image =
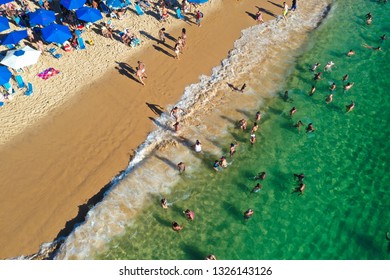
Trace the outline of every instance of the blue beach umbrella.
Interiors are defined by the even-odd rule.
[[[114,9],[120,9],[124,7],[125,5],[124,1],[118,0],[106,0],[105,2],[108,7]]]
[[[52,11],[43,9],[39,9],[27,15],[29,15],[30,22],[30,26],[41,25],[46,26],[55,21],[56,19],[55,13]]]
[[[189,3],[198,4],[202,4],[208,2],[208,0],[188,0]]]
[[[8,3],[13,1],[15,0],[0,0],[0,5]]]
[[[9,20],[5,17],[0,16],[0,32],[1,32],[10,28],[9,24]]]
[[[0,66],[0,85],[2,85],[8,82],[9,82],[10,78],[11,78],[12,74],[8,68],[4,66]]]
[[[100,11],[94,8],[87,7],[83,7],[77,10],[76,9],[76,14],[79,20],[82,20],[86,22],[95,22],[103,18]]]
[[[42,35],[43,39],[47,42],[53,42],[61,44],[65,42],[67,40],[72,37],[72,35],[68,27],[68,26],[57,24],[50,24],[50,25],[42,29]]]
[[[86,3],[86,0],[61,0],[60,3],[63,6],[67,9],[70,10],[72,10],[80,8]]]
[[[4,45],[15,45],[28,36],[27,31],[28,30],[21,30],[17,31],[13,31],[5,35],[2,39],[1,44]]]

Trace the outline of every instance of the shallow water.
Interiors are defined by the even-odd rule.
[[[390,31],[387,19],[388,6],[371,1],[335,1],[329,15],[322,25],[307,35],[306,31],[315,27],[297,16],[272,27],[281,30],[274,35],[269,30],[256,27],[246,30],[228,60],[211,77],[203,77],[200,84],[189,86],[178,105],[189,109],[183,119],[186,129],[177,135],[160,130],[150,136],[138,158],[132,162],[125,177],[116,178],[117,184],[100,204],[90,211],[87,222],[77,228],[62,246],[57,258],[89,259],[203,259],[212,252],[219,259],[389,259],[390,248],[384,234],[389,230],[389,133],[389,109],[390,99],[386,93],[390,83],[386,73],[390,73],[389,42],[380,43],[379,36]],[[249,143],[249,131],[244,132],[237,128],[237,120],[246,117],[250,131],[257,109],[263,113],[255,145]],[[324,72],[323,79],[316,83],[317,91],[312,97],[307,94],[314,83],[312,72],[308,70],[313,63],[320,62],[322,70],[327,61],[336,62],[332,72]],[[228,157],[229,166],[219,172],[212,170],[212,163],[223,155],[227,155],[230,142],[238,142],[237,152],[232,158]],[[306,190],[303,196],[293,190],[298,186],[293,173],[305,173]],[[260,171],[267,171],[267,178],[261,182],[263,189],[258,193],[250,193],[257,182],[252,178]],[[245,81],[248,85],[245,94],[238,95],[225,86],[227,82],[241,85]],[[316,131],[307,134],[304,127],[298,132],[294,125],[299,119],[306,125],[312,121]],[[203,145],[203,154],[196,154],[190,149],[195,139],[200,139]],[[347,72],[354,85],[351,90],[344,92],[342,78]],[[337,85],[333,102],[326,105],[325,100],[334,81]],[[186,221],[183,212],[187,207],[195,211],[195,221]],[[174,220],[184,225],[184,230],[178,233],[171,230],[170,225]],[[370,11],[374,16],[374,23],[368,27],[364,22],[364,15]],[[184,174],[179,175],[175,167],[181,160],[188,165]],[[251,207],[256,213],[250,220],[243,220],[243,212]],[[362,42],[372,46],[382,45],[383,53],[362,47]],[[165,196],[170,204],[169,209],[162,209],[158,203]],[[285,25],[302,23],[304,30],[296,31]],[[357,106],[347,115],[345,107],[353,100]],[[252,57],[265,50],[267,56],[257,61]],[[290,100],[286,101],[279,97],[285,90],[289,91]],[[259,47],[257,53],[250,43],[266,44],[267,48]],[[345,55],[349,49],[355,49],[356,55],[350,58]],[[295,105],[297,112],[291,119],[288,112]],[[170,123],[169,116],[162,116],[161,122]],[[289,44],[274,43],[278,40],[289,40]],[[283,31],[288,28],[290,37]],[[156,150],[152,143],[159,143]]]

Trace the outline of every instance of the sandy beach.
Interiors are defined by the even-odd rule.
[[[0,188],[1,192],[0,241],[2,259],[35,253],[39,250],[39,246],[69,232],[68,222],[84,216],[93,200],[113,177],[126,167],[136,149],[156,126],[154,119],[162,113],[167,113],[180,98],[186,85],[197,82],[201,74],[210,75],[212,67],[219,65],[233,46],[233,42],[240,37],[240,30],[257,23],[253,17],[259,6],[263,11],[263,19],[269,20],[282,13],[281,1],[220,1],[214,0],[200,8],[205,14],[201,27],[196,26],[192,17],[185,22],[172,18],[171,23],[161,23],[148,14],[140,18],[132,10],[126,19],[113,21],[118,31],[128,27],[139,33],[143,45],[132,50],[117,40],[110,40],[91,30],[82,37],[94,40],[95,46],[87,46],[87,50],[67,53],[58,61],[48,54],[44,55],[39,62],[23,74],[24,80],[34,83],[35,93],[29,97],[19,94],[0,110],[2,121],[0,144],[0,160],[2,167],[0,174],[3,179]],[[187,28],[188,44],[179,60],[173,58],[173,40],[180,36],[182,27]],[[143,87],[137,80],[134,73],[138,59],[146,64],[148,77]],[[49,66],[58,69],[61,73],[44,81],[35,75]],[[167,45],[157,44],[157,31],[162,27],[167,28]]]

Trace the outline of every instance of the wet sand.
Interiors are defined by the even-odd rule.
[[[0,215],[0,259],[35,253],[43,242],[49,242],[68,230],[65,225],[77,216],[82,217],[88,208],[87,201],[95,195],[117,174],[126,167],[135,149],[143,142],[147,135],[155,126],[153,119],[173,105],[179,100],[185,86],[197,82],[200,74],[210,75],[212,67],[219,65],[221,60],[226,57],[234,42],[240,35],[241,30],[256,23],[252,17],[257,11],[256,5],[261,5],[249,0],[240,1],[224,1],[219,11],[214,14],[206,14],[200,28],[193,24],[183,23],[180,29],[170,32],[171,37],[178,38],[182,27],[187,28],[188,44],[179,61],[172,58],[174,42],[168,37],[167,42],[169,46],[153,44],[136,57],[131,57],[126,61],[119,61],[114,69],[108,69],[107,75],[99,81],[85,88],[74,98],[53,112],[43,120],[1,147],[0,156],[2,184],[0,188],[2,200]],[[144,87],[132,75],[139,59],[146,64],[148,77]],[[271,2],[266,2],[260,6],[271,13],[280,14],[283,9]],[[266,20],[275,18],[263,11],[263,18]],[[279,5],[283,1],[273,1]]]

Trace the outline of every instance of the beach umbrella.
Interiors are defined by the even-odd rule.
[[[83,7],[77,10],[76,9],[76,14],[79,20],[82,20],[86,22],[95,22],[103,18],[103,17],[100,11],[94,8],[87,7]]]
[[[13,31],[7,34],[2,38],[1,43],[3,45],[15,45],[28,36],[27,31],[28,30],[21,30],[17,31]]]
[[[86,3],[86,0],[61,0],[60,3],[63,6],[67,9],[70,10],[72,10],[80,8]]]
[[[208,0],[188,0],[189,3],[198,4],[202,4],[208,2]]]
[[[120,9],[124,7],[125,5],[125,3],[123,1],[119,0],[106,0],[105,3],[109,8],[114,9]]]
[[[42,29],[42,35],[43,39],[47,42],[53,42],[61,44],[65,42],[67,40],[72,37],[72,35],[68,27],[68,26],[57,24],[50,24],[50,25]]]
[[[5,66],[0,66],[0,85],[2,85],[8,82],[9,82],[10,79],[12,75],[11,71]]]
[[[0,0],[0,5],[8,3],[13,1],[15,0]]]
[[[9,20],[6,17],[0,16],[0,32],[1,32],[10,28],[9,24]]]
[[[43,9],[39,9],[29,14],[30,26],[41,25],[46,26],[55,21],[56,19],[55,12],[53,11]]]
[[[14,69],[20,69],[24,67],[36,64],[42,52],[35,49],[34,49],[29,46],[26,46],[22,48],[17,50],[11,50],[7,51],[6,56],[2,59],[1,64],[10,67]]]

